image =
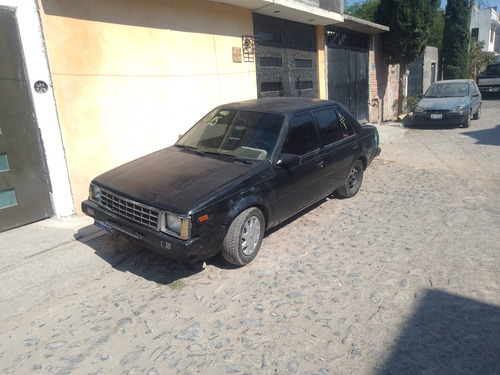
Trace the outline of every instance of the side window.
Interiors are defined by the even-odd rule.
[[[324,146],[328,145],[342,139],[343,137],[340,126],[340,124],[335,111],[333,108],[329,108],[316,111],[314,113],[315,116],[320,129],[321,137]]]
[[[470,82],[471,90],[472,95],[478,94],[478,90],[477,86],[473,81],[471,84]]]
[[[337,113],[343,138],[347,138],[348,137],[356,134],[354,126],[351,124],[351,120],[347,116],[343,114],[341,110],[337,109]]]
[[[282,151],[284,153],[303,155],[320,148],[319,140],[315,129],[315,125],[313,121],[311,113],[306,113],[293,119],[289,132]]]

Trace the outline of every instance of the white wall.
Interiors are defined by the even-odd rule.
[[[498,14],[495,10],[490,8],[477,10],[472,8],[471,12],[471,16],[470,29],[479,28],[478,39],[480,41],[484,41],[484,46],[483,51],[488,52],[493,52],[495,44],[495,35],[494,30],[500,26]]]

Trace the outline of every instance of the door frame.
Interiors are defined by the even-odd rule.
[[[0,0],[0,9],[14,12],[16,18],[21,41],[21,47],[24,57],[35,114],[43,146],[45,159],[51,187],[51,196],[53,208],[56,216],[61,217],[69,216],[75,213],[75,206],[73,200],[63,144],[61,130],[59,122],[50,71],[46,54],[45,43],[38,10],[38,4],[36,0]],[[42,87],[42,90],[35,90],[35,82],[37,87]]]

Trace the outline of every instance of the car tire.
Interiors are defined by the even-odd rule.
[[[338,189],[338,193],[342,196],[348,198],[355,196],[358,192],[361,186],[363,178],[364,166],[361,160],[357,159],[352,165],[348,175],[344,184],[342,187]]]
[[[472,110],[471,110],[468,115],[464,123],[462,124],[463,128],[469,128],[471,124]]]
[[[221,250],[223,256],[226,261],[235,265],[242,266],[251,262],[256,256],[260,248],[264,234],[265,220],[261,211],[257,208],[251,207],[239,214],[231,224],[223,242]]]
[[[479,105],[478,109],[474,115],[473,118],[473,120],[478,120],[480,118],[481,114],[481,105]]]

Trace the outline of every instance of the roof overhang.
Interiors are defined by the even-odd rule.
[[[250,9],[255,13],[274,17],[312,25],[332,25],[342,23],[345,15],[319,8],[318,6],[310,5],[302,1],[290,0],[208,0],[212,2],[222,3],[239,7]]]
[[[368,34],[378,34],[390,31],[390,27],[371,22],[348,15],[344,15],[344,20],[343,24],[335,25],[340,27],[361,33]]]

